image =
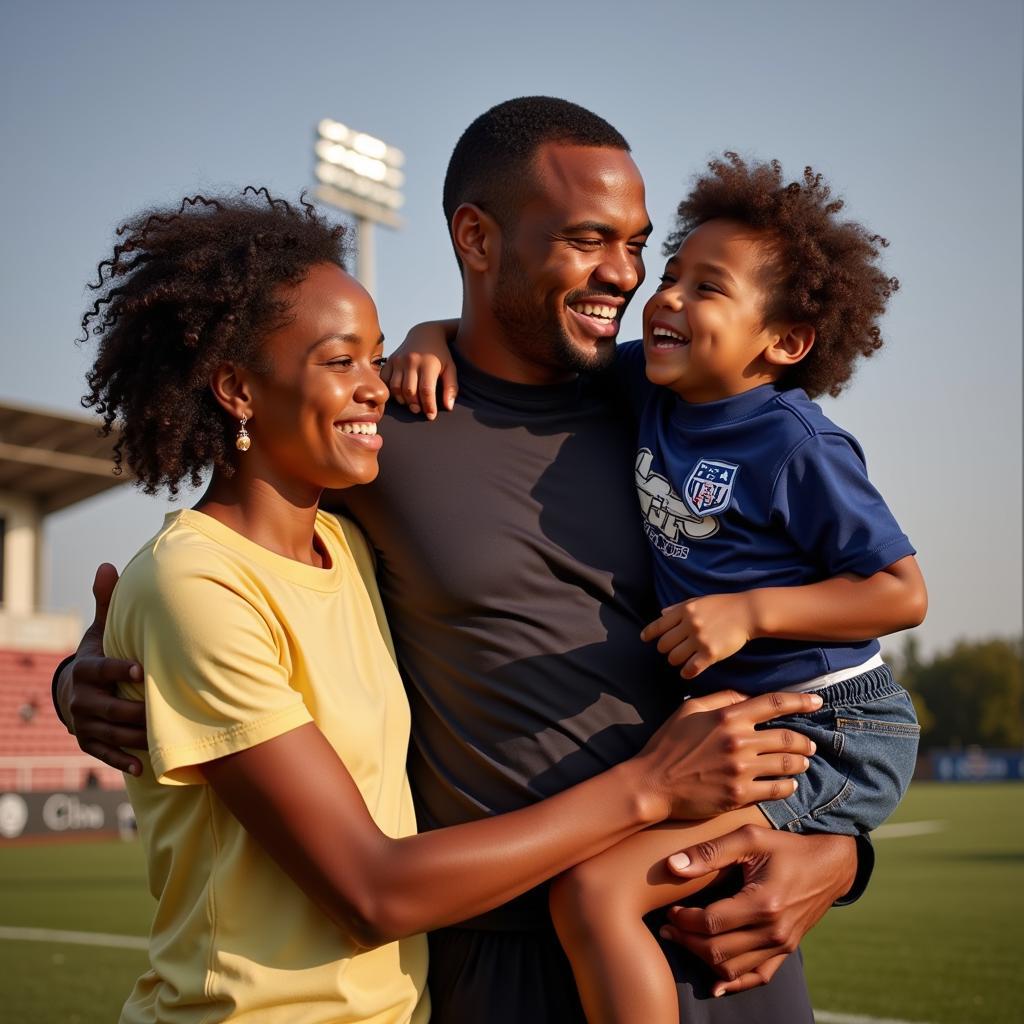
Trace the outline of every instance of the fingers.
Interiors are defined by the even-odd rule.
[[[449,361],[442,373],[443,404],[446,410],[451,411],[454,407],[455,399],[458,393],[457,376],[457,372],[453,361]]]
[[[134,661],[108,658],[101,656],[78,656],[72,666],[73,689],[77,691],[81,688],[103,688],[105,694],[109,696],[109,689],[112,684],[141,682],[143,677],[141,665]],[[134,704],[139,702],[118,700],[119,703]]]
[[[715,964],[745,953],[761,945],[764,939],[757,927],[746,927],[751,925],[750,908],[745,909],[742,900],[737,905],[738,895],[714,902],[705,908],[678,906],[673,906],[666,911],[670,924],[680,933],[685,944],[709,963]]]
[[[144,727],[146,722],[145,705],[143,701],[135,700],[128,700],[115,696],[105,689],[93,688],[82,688],[74,691],[72,696],[70,710],[76,725],[76,733],[81,734],[79,723],[94,721],[104,726],[125,725],[131,727]]]
[[[419,399],[419,385],[421,366],[411,358],[406,361],[408,362],[402,378],[400,403],[407,405],[411,412],[418,414],[420,410]]]
[[[717,871],[748,860],[761,851],[764,830],[750,824],[734,831],[689,847],[669,857],[667,863],[670,870],[681,877],[690,878]],[[716,913],[721,913],[723,908],[735,903],[737,897],[732,897],[712,905],[716,908]],[[696,913],[709,914],[711,906]],[[729,926],[736,927],[735,918]],[[742,924],[750,924],[749,920],[744,919]]]
[[[127,700],[114,696],[107,688],[87,685],[73,690],[69,711],[79,745],[83,751],[122,771],[137,775],[141,774],[141,761],[129,753],[127,749],[147,749],[145,706],[143,702]]]
[[[755,779],[763,780],[765,785],[771,786],[774,781],[784,782],[784,791],[777,794],[771,792],[766,796],[757,796],[756,801],[778,799],[790,795],[795,787],[789,785],[790,777],[806,772],[810,765],[809,757],[799,753],[786,752],[757,755],[752,767]],[[786,777],[780,780],[779,776]]]
[[[148,740],[144,727],[115,726],[108,723],[96,723],[97,727],[93,735],[87,739],[83,739],[82,746],[84,750],[86,744],[96,744],[121,750],[133,750],[146,749]],[[102,724],[102,730],[98,727]]]
[[[718,931],[710,935],[703,935],[688,929],[686,916],[682,912],[696,908],[672,907],[666,911],[669,923],[662,932],[663,937],[670,938],[712,967],[719,975],[729,981],[737,980],[750,972],[756,972],[770,959],[784,956],[796,948],[796,941],[779,935],[771,926],[741,929],[726,933]]]
[[[734,651],[716,650],[703,643],[695,636],[688,634],[685,627],[679,626],[664,634],[658,644],[658,648],[661,653],[667,653],[667,662],[673,666],[680,666],[680,676],[687,680],[695,678],[708,668],[721,660]]]
[[[105,625],[109,605],[118,577],[118,570],[111,563],[102,563],[96,571],[92,588],[95,605],[95,610],[93,626],[102,630]]]
[[[90,754],[96,745],[104,751],[95,755],[111,765],[108,748],[113,745],[145,748],[147,744],[145,733],[146,716],[144,702],[124,699],[112,692],[115,685],[127,681],[139,681],[142,677],[141,668],[136,662],[100,658],[79,658],[71,664],[72,682],[69,701],[66,709],[67,717],[81,748]],[[124,769],[121,761],[115,766]]]
[[[738,704],[746,702],[749,698],[733,690],[722,690],[703,696],[690,698],[684,704],[681,710],[683,715],[720,710]]]
[[[406,357],[397,357],[389,385],[392,396],[401,404],[405,405],[414,413],[418,414],[422,411],[431,419],[436,416],[437,408],[436,389],[442,366],[441,360],[434,355],[422,353],[412,353]]]
[[[398,403],[404,405],[405,403],[403,389],[405,372],[402,364],[398,362],[396,357],[392,357],[392,360],[385,364],[385,368],[389,370],[389,375],[387,381],[389,387],[391,398]]]
[[[706,669],[720,660],[708,651],[698,650],[688,656],[683,662],[680,671],[681,677],[685,679],[694,679]]]
[[[658,654],[669,654],[669,665],[682,665],[687,658],[676,656],[676,649],[685,646],[692,653],[696,648],[696,641],[692,635],[688,626],[681,623],[670,627],[658,636],[657,645]]]
[[[822,697],[812,693],[784,692],[773,692],[751,698],[738,714],[742,714],[748,721],[755,724],[770,721],[775,718],[796,714],[807,713],[820,709],[822,705]]]
[[[816,744],[800,733],[789,729],[772,729],[757,731],[752,740],[752,746],[760,756],[768,756],[775,753],[790,753],[811,756],[816,752]],[[773,773],[766,770],[757,774],[765,776]]]
[[[417,389],[418,400],[423,412],[429,420],[433,420],[437,414],[437,388],[439,367],[431,363],[425,363],[420,368],[419,381]]]
[[[97,741],[89,741],[81,744],[83,751],[117,770],[137,776],[141,775],[142,765],[139,759],[123,750]]]
[[[782,953],[768,959],[753,969],[741,974],[733,980],[720,982],[713,986],[712,994],[715,998],[768,984],[788,957],[789,953]],[[733,972],[737,968],[732,967]]]
[[[783,799],[795,793],[798,787],[798,781],[793,778],[754,781],[747,784],[743,791],[744,806]],[[799,771],[793,773],[799,774]]]
[[[672,907],[667,912],[667,922],[659,930],[660,937],[681,946],[713,968],[724,980],[715,984],[711,992],[715,997],[767,984],[782,965],[790,951],[781,944],[768,946],[771,937],[769,929],[757,929],[745,931],[734,936],[700,935],[677,923],[683,918],[683,910],[701,914],[694,908]],[[730,956],[730,951],[752,945],[758,947]]]
[[[641,632],[640,636],[643,641],[648,642],[660,637],[668,631],[680,623],[680,612],[681,604],[664,609],[660,617],[648,624]]]

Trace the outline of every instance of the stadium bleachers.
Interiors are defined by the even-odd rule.
[[[107,788],[124,788],[121,773],[82,753],[73,737],[69,735],[53,713],[50,696],[51,675],[63,655],[51,653],[0,649],[0,759],[0,790],[22,789],[43,790],[87,787],[92,771],[92,784]],[[13,758],[19,760],[17,766],[10,763]]]

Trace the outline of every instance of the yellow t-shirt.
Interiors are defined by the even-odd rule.
[[[226,1020],[268,1024],[401,1024],[427,1020],[425,936],[417,936],[360,953],[251,837],[215,795],[195,766],[268,740],[313,720],[347,766],[380,830],[396,838],[416,831],[405,767],[410,716],[374,581],[370,553],[358,529],[320,512],[315,527],[332,567],[318,569],[270,552],[200,512],[168,513],[163,529],[126,566],[111,603],[104,642],[108,656],[137,659],[144,666],[145,683],[122,688],[126,696],[145,697],[149,746],[141,778],[125,776],[147,858],[150,889],[158,902],[149,947],[151,970],[140,978],[122,1012],[121,1024],[210,1024]]]

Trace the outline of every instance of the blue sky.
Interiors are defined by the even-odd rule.
[[[959,638],[1021,631],[1021,187],[1022,7],[1016,0],[858,2],[562,2],[296,2],[5,1],[0,36],[0,193],[4,229],[0,236],[0,398],[74,411],[90,353],[73,345],[89,279],[121,219],[143,207],[175,201],[186,193],[258,183],[288,198],[312,184],[312,140],[317,119],[328,115],[386,139],[407,153],[406,229],[378,234],[377,298],[388,342],[397,343],[412,322],[458,311],[459,287],[440,212],[440,187],[450,150],[461,130],[483,109],[510,96],[539,93],[563,96],[591,107],[624,131],[648,183],[648,203],[659,245],[690,176],[723,148],[781,161],[793,176],[812,163],[848,199],[848,212],[891,240],[886,267],[903,282],[884,326],[887,347],[861,368],[849,393],[825,409],[862,440],[873,477],[918,548],[933,598],[929,619],[918,633],[927,649]],[[101,558],[122,564],[159,523],[166,502],[123,489],[50,518],[45,606],[89,612],[92,569]],[[652,245],[648,281],[626,319],[624,338],[638,334],[640,308],[662,260]]]

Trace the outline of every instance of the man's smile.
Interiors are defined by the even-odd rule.
[[[625,301],[622,297],[602,296],[595,296],[588,298],[572,300],[566,303],[568,309],[579,324],[589,333],[598,337],[609,337],[617,334],[620,326],[619,317],[625,306]]]

